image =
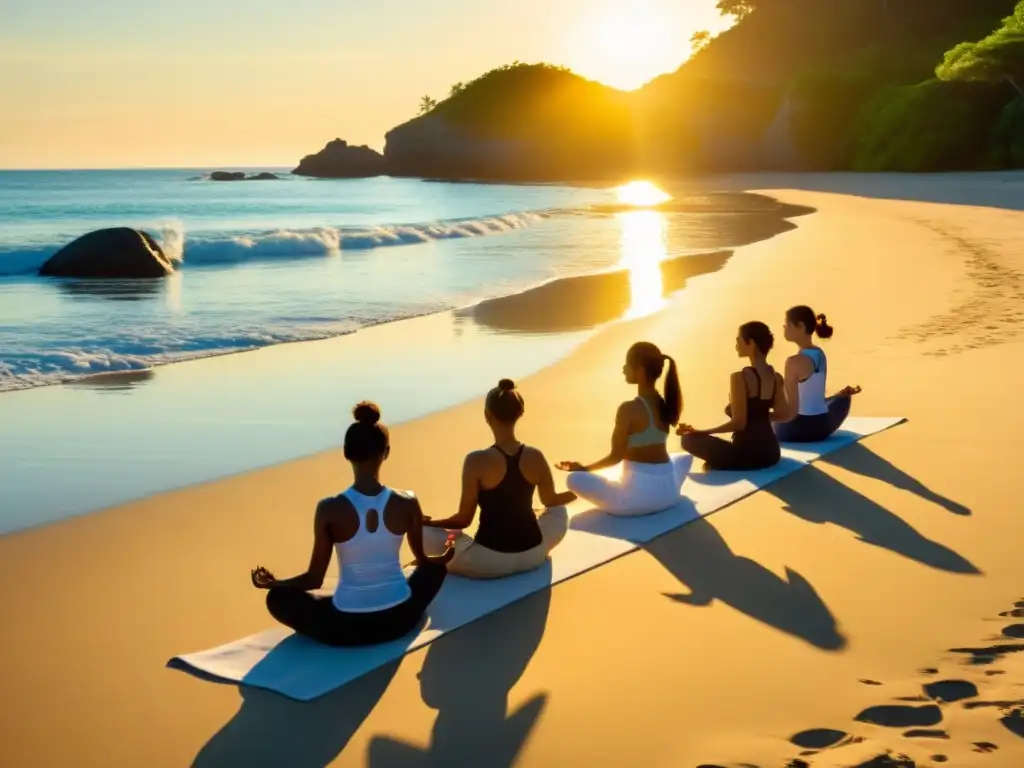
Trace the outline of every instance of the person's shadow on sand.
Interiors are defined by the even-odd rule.
[[[240,685],[242,704],[235,716],[203,746],[193,762],[194,768],[224,768],[236,766],[276,768],[324,768],[334,761],[384,694],[400,664],[400,658],[324,696],[308,702],[296,701],[272,692]]]
[[[934,491],[916,479],[908,475],[890,462],[872,451],[862,443],[858,442],[822,457],[821,461],[861,475],[878,479],[900,489],[906,490],[955,514],[966,516],[973,514],[969,508]]]
[[[509,768],[513,766],[546,704],[546,696],[539,693],[510,714],[508,710],[508,695],[527,667],[542,638],[550,605],[551,589],[545,588],[464,628],[440,638],[429,647],[420,676],[421,693],[425,704],[438,711],[429,745],[425,749],[385,736],[375,737],[370,744],[367,765],[371,768],[419,768],[427,766],[486,766],[490,768]],[[550,560],[544,567],[550,569]]]
[[[830,523],[849,529],[863,542],[884,548],[931,567],[959,574],[980,574],[979,569],[964,557],[948,547],[927,538],[897,515],[811,465],[799,472],[798,479],[787,478],[764,489],[785,503],[785,510],[809,522],[821,524]]]
[[[642,549],[652,555],[682,584],[689,588],[689,593],[665,595],[678,603],[695,606],[708,606],[718,600],[755,619],[824,650],[836,651],[845,647],[847,640],[838,629],[835,617],[810,583],[794,570],[786,568],[786,578],[782,578],[753,560],[733,553],[724,538],[708,520],[703,517],[643,545]]]

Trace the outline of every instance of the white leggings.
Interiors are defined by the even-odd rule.
[[[569,472],[566,487],[602,511],[612,515],[631,516],[643,515],[661,511],[672,507],[679,502],[681,487],[690,469],[693,459],[690,454],[678,454],[670,457],[670,463],[651,464],[623,461],[621,479],[613,480],[594,473],[584,472]]]

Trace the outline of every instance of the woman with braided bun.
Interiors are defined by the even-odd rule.
[[[447,567],[451,573],[472,578],[497,578],[537,568],[546,561],[551,550],[564,539],[568,528],[568,514],[565,506],[575,500],[575,493],[557,493],[548,461],[540,450],[522,443],[516,435],[516,425],[525,413],[525,401],[512,380],[503,378],[485,397],[484,419],[492,433],[493,443],[490,447],[469,453],[464,460],[461,497],[457,514],[444,519],[425,519],[424,542],[428,552],[442,553],[451,532],[457,530],[454,540],[455,556]],[[478,507],[480,512],[480,522],[475,537],[462,532],[473,523]],[[546,509],[538,515],[533,505],[535,491]]]
[[[678,503],[681,487],[692,461],[689,455],[669,456],[666,445],[671,427],[679,422],[683,407],[683,400],[675,362],[651,342],[638,342],[628,350],[622,371],[627,383],[637,387],[637,397],[618,406],[611,441],[611,450],[605,458],[587,465],[572,461],[560,462],[556,467],[568,472],[567,487],[605,513],[627,516],[649,514],[667,509]],[[621,480],[612,480],[593,472],[619,464],[623,465]],[[657,382],[664,372],[663,394],[658,392]]]

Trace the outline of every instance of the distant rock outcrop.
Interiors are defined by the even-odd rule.
[[[338,137],[330,142],[319,152],[304,157],[292,174],[323,178],[364,178],[384,175],[388,173],[387,162],[382,154],[366,146],[352,146]]]
[[[209,176],[209,180],[216,181],[235,181],[258,180],[278,180],[281,178],[273,173],[267,172],[261,172],[257,174],[248,175],[244,172],[214,171]]]
[[[159,244],[147,233],[127,227],[120,227],[93,231],[71,242],[44,263],[40,269],[40,275],[47,276],[83,278],[159,278],[170,274],[175,270]]]

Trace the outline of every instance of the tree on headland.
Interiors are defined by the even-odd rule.
[[[448,98],[452,98],[464,91],[466,87],[466,83],[459,81],[450,86]]]
[[[704,30],[693,32],[690,38],[691,50],[693,54],[697,53],[708,45],[711,40],[711,35],[709,31]]]
[[[716,6],[722,15],[731,15],[735,17],[737,21],[741,21],[752,13],[758,6],[757,0],[718,0]]]
[[[1015,7],[1014,14],[1004,19],[1001,27],[980,41],[961,43],[947,52],[942,63],[935,69],[938,79],[949,81],[995,82],[1001,80],[1011,85],[1020,96],[1024,97],[1020,79],[1024,74],[1024,0]]]
[[[438,101],[428,95],[424,95],[420,100],[419,113],[421,115],[429,113],[438,106]]]

